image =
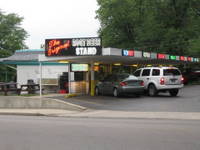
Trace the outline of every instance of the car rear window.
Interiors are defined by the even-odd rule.
[[[129,77],[129,74],[121,74],[117,76],[118,80],[123,80]]]
[[[164,69],[164,76],[174,75],[173,76],[181,75],[180,71],[177,69]]]

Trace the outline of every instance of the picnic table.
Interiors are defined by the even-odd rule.
[[[0,92],[4,92],[4,95],[7,96],[8,94],[8,92],[13,91],[15,91],[19,96],[20,94],[20,88],[17,87],[17,83],[15,82],[0,82]]]
[[[38,84],[33,83],[29,84],[25,84],[21,85],[20,92],[21,95],[21,91],[27,91],[29,95],[30,94],[35,94],[36,91],[40,91],[40,85]]]

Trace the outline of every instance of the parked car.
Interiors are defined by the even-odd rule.
[[[135,76],[144,81],[144,87],[146,91],[147,91],[149,96],[155,96],[160,92],[164,92],[168,91],[169,92],[171,96],[177,96],[177,95],[179,91],[183,86],[183,78],[179,69],[174,67],[147,67],[145,68],[141,68],[135,71],[134,74]]]
[[[191,68],[191,70],[183,72],[182,74],[184,79],[183,83],[186,84],[193,82],[197,82],[200,81],[200,69],[198,69],[192,70]]]
[[[132,75],[128,74],[112,74],[105,77],[105,78],[96,85],[95,91],[96,95],[112,95],[116,97],[118,97],[124,94],[133,94],[137,96],[140,96],[144,91],[144,84],[142,80],[138,80],[138,78]]]

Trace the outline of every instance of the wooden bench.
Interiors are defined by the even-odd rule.
[[[8,94],[8,92],[13,91],[17,92],[15,93],[19,95],[20,95],[20,90],[22,89],[18,88],[17,87],[17,83],[13,82],[9,82],[5,83],[4,82],[0,82],[0,92],[3,92],[6,97]]]

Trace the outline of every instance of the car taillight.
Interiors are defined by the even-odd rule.
[[[141,81],[140,84],[142,86],[144,86],[144,81]]]
[[[184,77],[181,77],[181,82],[183,85],[184,81]]]
[[[127,82],[120,82],[120,86],[126,86],[127,84]]]
[[[165,80],[163,76],[161,79],[160,77],[160,84],[163,85],[165,84]]]

